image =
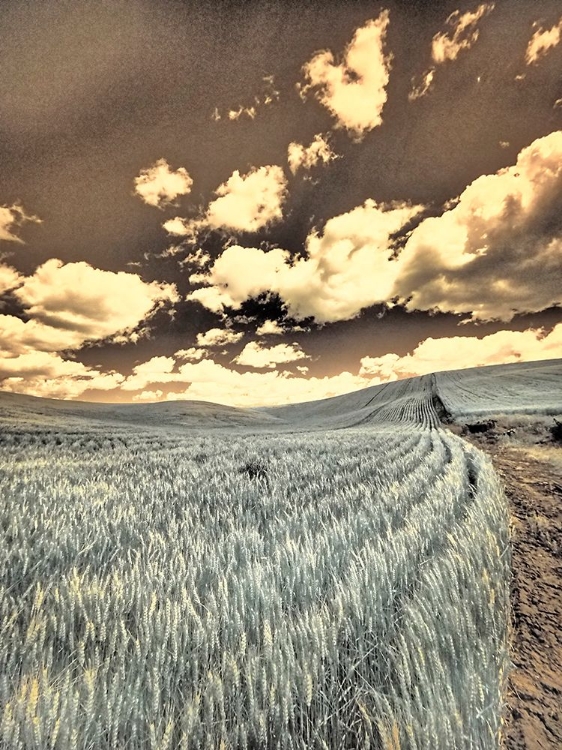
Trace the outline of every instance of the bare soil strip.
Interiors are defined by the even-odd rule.
[[[471,436],[471,440],[490,455],[503,482],[511,504],[512,524],[512,569],[511,596],[512,608],[511,657],[514,667],[510,675],[506,700],[504,743],[505,750],[561,750],[562,746],[562,477],[551,464],[530,455],[523,447],[496,445],[493,434]]]

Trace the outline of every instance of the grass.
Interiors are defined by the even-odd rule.
[[[0,740],[6,748],[169,748],[426,748],[429,736],[435,748],[493,748],[498,744],[503,685],[508,664],[506,647],[509,565],[507,507],[489,461],[462,441],[432,426],[424,395],[399,412],[411,421],[419,409],[420,423],[389,422],[386,426],[288,435],[183,436],[115,429],[113,433],[43,434],[16,430],[4,443],[0,466],[0,486],[4,500],[0,516]]]

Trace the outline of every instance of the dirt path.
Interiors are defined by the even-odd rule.
[[[512,611],[511,657],[514,667],[509,678],[504,734],[506,750],[562,750],[562,477],[548,461],[537,460],[535,450],[532,456],[522,447],[496,445],[490,435],[470,439],[490,455],[505,487],[512,508],[513,575],[511,589]]]

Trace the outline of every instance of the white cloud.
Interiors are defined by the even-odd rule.
[[[562,38],[562,16],[558,23],[549,29],[538,28],[533,35],[528,44],[525,57],[526,64],[528,65],[536,63],[552,49],[559,45]]]
[[[328,220],[321,235],[313,232],[307,239],[305,256],[292,261],[288,252],[277,248],[268,251],[235,245],[229,246],[215,262],[207,275],[198,274],[196,280],[208,285],[193,292],[187,298],[197,300],[210,309],[219,312],[226,306],[238,309],[243,301],[267,291],[277,292],[286,303],[290,314],[299,320],[313,315],[320,322],[331,322],[355,317],[363,308],[390,299],[399,267],[397,262],[392,260],[391,237],[420,212],[421,207],[402,204],[386,206],[367,200],[364,205]]]
[[[483,3],[477,7],[475,11],[469,11],[462,13],[458,10],[452,13],[447,19],[446,23],[451,29],[447,32],[437,33],[432,40],[431,54],[434,65],[427,70],[422,75],[418,84],[415,78],[412,82],[413,86],[408,97],[411,102],[426,95],[432,89],[437,65],[456,60],[461,51],[470,49],[478,40],[480,32],[477,26],[479,21],[486,15],[490,13],[495,7],[493,3]]]
[[[562,345],[562,322],[548,334],[544,330],[502,331],[480,338],[474,336],[427,339],[405,356],[389,353],[380,357],[363,357],[358,375],[347,372],[324,378],[294,376],[276,369],[260,372],[239,373],[209,359],[177,366],[173,357],[156,357],[135,367],[132,375],[127,378],[113,371],[104,373],[74,361],[65,361],[57,354],[49,352],[31,352],[20,356],[0,358],[0,376],[3,390],[57,398],[76,398],[89,389],[106,390],[120,388],[125,394],[140,391],[131,397],[137,401],[159,401],[164,397],[165,385],[186,385],[184,392],[167,394],[167,400],[188,399],[201,400],[238,406],[267,406],[326,398],[339,395],[384,382],[439,371],[513,362],[558,358]],[[300,372],[306,372],[306,366],[296,365]]]
[[[76,398],[88,390],[110,390],[118,387],[125,379],[123,375],[112,371],[104,373],[62,356],[60,352],[67,349],[78,349],[87,341],[113,336],[117,340],[134,340],[139,334],[130,330],[137,327],[159,307],[179,299],[173,285],[143,282],[136,274],[107,272],[92,267],[85,263],[72,263],[64,265],[60,260],[52,259],[43,264],[30,277],[18,276],[16,280],[19,285],[13,293],[23,306],[27,321],[12,315],[0,315],[0,387],[5,390],[52,398]]]
[[[274,76],[270,75],[262,77],[264,85],[260,94],[255,96],[252,104],[248,105],[240,104],[227,110],[223,115],[216,106],[211,115],[211,119],[218,123],[221,119],[226,119],[230,121],[237,121],[243,117],[247,117],[252,120],[255,119],[259,109],[278,101],[280,93],[275,87]]]
[[[369,21],[363,26],[357,29],[351,42],[345,50],[342,64],[335,64],[332,52],[326,50],[318,53],[302,68],[306,82],[301,88],[301,96],[313,89],[318,101],[329,110],[336,120],[336,127],[345,128],[359,141],[365,133],[382,124],[382,111],[387,99],[386,87],[388,83],[391,60],[391,56],[385,54],[384,48],[389,19],[389,14],[386,10],[381,12],[378,18]]]
[[[480,338],[472,336],[435,339],[429,338],[419,344],[413,352],[402,357],[392,352],[380,357],[362,357],[358,375],[347,372],[325,378],[295,376],[277,369],[269,369],[265,372],[249,372],[241,373],[223,366],[210,359],[182,365],[173,372],[157,374],[153,382],[148,375],[151,367],[137,369],[145,375],[132,375],[123,386],[126,391],[143,390],[158,384],[187,384],[182,393],[168,393],[167,400],[188,399],[209,401],[243,407],[276,405],[331,397],[389,381],[439,371],[513,362],[557,358],[562,348],[562,324],[558,324],[550,333],[532,329],[523,332],[503,331]],[[307,368],[303,365],[296,365],[303,374]]]
[[[281,344],[271,347],[264,347],[258,342],[249,342],[239,355],[231,361],[244,366],[250,366],[256,368],[273,368],[278,364],[287,363],[308,358],[308,357],[300,348],[298,344]]]
[[[10,290],[17,286],[23,278],[15,269],[7,265],[0,263],[0,294]]]
[[[167,232],[169,234],[180,236],[193,236],[194,233],[190,221],[179,217],[175,217],[164,222],[163,227]]]
[[[432,59],[437,64],[456,59],[461,50],[471,48],[477,40],[479,36],[478,22],[486,15],[492,11],[495,7],[493,3],[483,3],[477,7],[475,11],[462,13],[457,10],[449,16],[446,23],[452,28],[449,32],[436,34],[432,41]]]
[[[432,67],[422,75],[420,83],[418,85],[413,78],[413,87],[408,96],[409,101],[413,101],[426,95],[430,91],[433,81],[435,73],[435,68]]]
[[[258,168],[254,168],[244,175],[240,175],[238,170],[234,171],[227,181],[218,187],[215,193],[218,197],[209,203],[206,213],[201,217],[189,220],[177,217],[163,225],[166,229],[194,241],[200,231],[207,228],[255,232],[283,217],[282,208],[287,192],[287,180],[281,167],[269,165]]]
[[[320,162],[326,164],[336,158],[336,154],[333,152],[327,139],[323,134],[316,134],[308,148],[297,142],[290,142],[288,149],[288,162],[292,173],[295,174],[300,167],[309,170]]]
[[[438,217],[427,218],[415,228],[399,258],[400,267],[395,286],[390,295],[408,299],[407,306],[410,310],[437,310],[458,313],[470,313],[474,320],[500,319],[508,321],[517,313],[538,311],[562,302],[562,130],[536,140],[521,151],[515,165],[501,170],[496,174],[481,176],[465,189],[454,206]]]
[[[265,335],[280,335],[284,333],[284,330],[276,321],[266,320],[262,325],[257,328],[256,334],[260,336]]]
[[[157,161],[150,167],[141,171],[140,175],[135,178],[135,191],[145,203],[157,207],[163,207],[173,202],[178,196],[190,193],[193,181],[185,168],[181,167],[175,171],[171,169],[167,161],[162,158]]]
[[[158,402],[162,400],[163,394],[163,390],[157,390],[153,391],[144,391],[139,394],[133,395],[133,401],[144,402]]]
[[[182,265],[190,265],[202,269],[211,262],[211,256],[200,248],[199,248],[194,252],[188,255],[183,259]]]
[[[361,359],[360,376],[376,377],[385,380],[392,380],[435,372],[525,361],[541,360],[559,357],[562,350],[562,324],[558,324],[548,335],[541,329],[531,329],[524,331],[502,331],[479,338],[472,336],[462,337],[428,338],[417,346],[413,352],[402,357],[392,353],[379,357],[365,357]]]
[[[244,334],[240,332],[235,332],[229,329],[223,329],[213,328],[204,333],[197,334],[197,345],[201,347],[211,347],[224,346],[235,343],[243,338]]]
[[[10,206],[0,206],[0,240],[22,243],[23,241],[14,233],[14,229],[18,228],[26,222],[30,222],[41,223],[41,220],[35,216],[27,214],[20,205],[15,204]]]
[[[153,381],[145,370],[136,372],[126,380],[122,387],[123,391],[147,390],[154,391],[156,385],[187,384],[185,390],[180,393],[168,393],[167,400],[187,399],[201,400],[238,406],[263,406],[326,398],[359,389],[375,382],[372,378],[361,377],[345,372],[333,377],[315,378],[295,377],[286,372],[271,369],[266,372],[240,372],[220,365],[209,358],[195,363],[187,363],[179,366],[175,372],[156,374]]]
[[[262,166],[241,176],[238,170],[234,171],[230,178],[216,190],[217,198],[209,204],[205,219],[207,225],[212,228],[224,228],[242,231],[254,232],[273,222],[282,218],[282,205],[286,196],[286,178],[280,166]]]
[[[410,310],[436,310],[471,315],[473,320],[512,319],[515,314],[539,311],[562,302],[562,130],[536,140],[520,153],[515,165],[477,179],[455,200],[448,202],[441,216],[427,218],[408,233],[404,249],[394,259],[393,236],[406,231],[408,223],[421,212],[421,207],[396,204],[385,206],[369,201],[347,213],[328,220],[321,234],[310,233],[303,256],[292,259],[288,252],[277,247],[269,251],[236,245],[229,246],[205,273],[194,274],[190,280],[206,285],[187,295],[217,313],[227,307],[239,309],[243,301],[267,292],[277,293],[286,304],[290,315],[299,320],[312,315],[320,323],[354,318],[363,308],[397,299]]]
[[[206,357],[208,353],[206,349],[202,348],[190,347],[190,348],[176,351],[174,356],[179,359],[182,359],[190,361],[198,361]]]
[[[175,285],[155,282],[146,283],[138,275],[125,272],[113,272],[97,269],[84,262],[63,264],[61,260],[51,259],[38,267],[33,275],[24,278],[23,282],[14,292],[15,297],[20,301],[31,320],[25,325],[44,332],[51,328],[46,340],[58,335],[67,342],[64,348],[78,348],[88,339],[97,340],[133,329],[161,306],[179,301]],[[55,349],[62,348],[60,342]]]
[[[246,107],[241,106],[237,109],[233,109],[229,110],[227,115],[229,120],[234,121],[239,120],[242,116],[246,116],[251,120],[255,119],[257,111],[255,106]]]
[[[44,397],[70,399],[79,397],[87,390],[111,390],[119,386],[125,380],[124,376],[113,371],[104,373],[75,361],[65,360],[57,353],[41,351],[31,351],[15,356],[6,355],[5,351],[0,354],[0,389],[7,391]]]

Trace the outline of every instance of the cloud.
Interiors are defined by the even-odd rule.
[[[527,65],[535,64],[551,50],[560,44],[562,37],[562,16],[558,23],[549,29],[538,28],[533,35],[528,44],[525,56],[525,60]]]
[[[413,101],[422,97],[430,91],[433,81],[435,73],[435,68],[431,68],[423,74],[420,84],[416,84],[413,78],[413,87],[408,96],[409,101]]]
[[[249,105],[240,104],[230,108],[222,114],[216,106],[210,116],[213,121],[218,122],[223,119],[231,121],[237,121],[243,117],[254,120],[260,108],[265,107],[279,100],[280,93],[275,87],[274,76],[270,75],[262,77],[264,84],[262,92],[254,97],[253,103]]]
[[[332,151],[329,143],[325,136],[321,134],[317,134],[310,145],[306,147],[299,143],[295,142],[290,143],[288,149],[288,161],[291,172],[295,174],[300,167],[309,170],[320,162],[326,164],[336,158],[336,154]]]
[[[254,232],[273,222],[282,219],[282,205],[286,196],[286,178],[280,166],[264,166],[259,168],[255,168],[245,175],[240,175],[238,170],[234,171],[230,178],[216,190],[217,198],[209,204],[205,219],[208,226],[212,228],[224,228],[249,232]]]
[[[190,348],[176,351],[174,356],[179,359],[184,359],[190,361],[198,361],[206,357],[208,353],[206,349],[202,348],[190,347]]]
[[[161,208],[173,202],[178,196],[190,193],[193,181],[185,168],[181,167],[173,171],[167,161],[162,158],[157,161],[149,168],[141,171],[140,175],[135,178],[135,192],[147,204]]]
[[[242,339],[245,333],[240,332],[236,332],[230,329],[225,329],[213,328],[203,333],[199,333],[196,338],[197,346],[186,349],[178,350],[174,356],[177,359],[190,361],[194,362],[199,361],[209,356],[208,348],[223,347],[236,343]]]
[[[175,217],[164,222],[163,227],[168,233],[178,236],[189,236],[193,234],[193,231],[188,220],[179,217]]]
[[[0,294],[10,290],[17,286],[23,278],[15,269],[10,266],[0,263]]]
[[[539,311],[562,302],[562,131],[557,131],[535,141],[521,151],[515,165],[478,178],[463,191],[454,207],[439,216],[425,219],[412,232],[399,258],[399,270],[394,288],[389,297],[397,296],[407,301],[408,310],[435,310],[458,313],[470,313],[473,320],[501,319],[508,322],[517,313]]]
[[[14,204],[10,206],[0,206],[0,240],[22,243],[23,241],[14,233],[14,229],[18,228],[27,222],[41,223],[41,220],[37,217],[26,213],[24,209],[20,205]]]
[[[197,345],[201,347],[212,347],[225,346],[236,342],[243,338],[244,334],[240,332],[235,332],[229,329],[223,329],[213,328],[204,333],[197,334]]]
[[[557,324],[548,335],[543,329],[529,329],[525,331],[502,331],[479,338],[471,336],[463,337],[459,336],[437,339],[429,338],[419,344],[412,353],[402,357],[392,353],[379,357],[365,357],[361,359],[360,376],[376,377],[385,380],[393,380],[435,372],[525,361],[530,361],[557,358],[562,350],[562,324]]]
[[[336,118],[336,127],[347,129],[358,141],[368,132],[382,123],[382,111],[387,99],[386,87],[388,83],[391,60],[391,56],[384,53],[386,34],[389,23],[389,11],[381,11],[379,18],[369,21],[363,26],[357,29],[350,44],[345,49],[342,63],[335,65],[333,53],[327,50],[318,53],[302,67],[306,83],[300,87],[301,95],[305,96],[309,91],[313,91],[316,98]]]
[[[124,391],[154,391],[156,385],[187,384],[184,392],[168,393],[167,400],[189,399],[209,401],[243,407],[270,406],[326,398],[358,390],[372,385],[439,371],[513,362],[557,358],[562,346],[562,322],[548,333],[541,329],[530,329],[522,332],[503,331],[480,338],[473,336],[436,339],[430,338],[422,342],[409,354],[401,356],[391,352],[381,357],[363,357],[357,375],[346,371],[334,376],[320,378],[296,376],[269,367],[266,372],[240,372],[223,366],[210,359],[182,365],[170,372],[163,372],[149,362],[139,366],[123,385]],[[296,365],[300,372],[306,372],[306,366]],[[149,374],[155,370],[153,381]]]
[[[282,208],[287,192],[287,180],[281,167],[269,165],[254,169],[241,176],[238,170],[234,171],[227,181],[218,187],[215,193],[218,197],[209,203],[205,215],[196,219],[186,220],[178,217],[163,224],[167,230],[194,240],[202,229],[222,229],[249,232],[255,232],[283,217]]]
[[[352,391],[373,383],[373,379],[362,377],[345,372],[333,377],[317,378],[306,378],[269,368],[267,372],[248,372],[242,373],[219,364],[210,359],[204,359],[198,362],[181,364],[174,372],[149,374],[151,367],[138,366],[121,387],[124,392],[161,390],[164,386],[172,384],[186,384],[185,391],[178,393],[168,393],[167,400],[192,399],[239,406],[259,406],[272,405],[325,398]]]
[[[74,361],[65,361],[57,353],[35,352],[13,357],[0,357],[0,375],[3,390],[55,398],[76,398],[88,390],[112,390],[119,387],[125,394],[141,391],[132,396],[133,401],[157,401],[163,398],[166,384],[186,385],[181,393],[168,393],[167,400],[189,399],[209,401],[243,407],[266,406],[320,399],[339,395],[388,381],[440,371],[512,362],[551,359],[559,356],[562,345],[562,322],[548,332],[540,328],[523,331],[502,331],[479,338],[473,336],[436,339],[430,338],[422,342],[410,353],[402,357],[391,352],[381,357],[362,357],[358,375],[347,372],[324,378],[294,376],[272,368],[265,372],[239,372],[221,365],[210,359],[178,366],[173,357],[155,357],[135,367],[132,375],[127,378],[114,371],[104,373]],[[306,366],[296,365],[300,372],[306,372]]]
[[[31,351],[15,356],[7,355],[5,351],[0,354],[0,372],[1,390],[43,397],[68,399],[77,398],[87,390],[97,390],[106,391],[116,389],[125,380],[124,376],[114,371],[103,373],[94,368],[90,368],[79,362],[63,359],[58,353],[41,351]]]
[[[133,401],[144,402],[158,402],[162,400],[163,394],[163,390],[158,390],[154,391],[144,391],[141,393],[133,396]]]
[[[273,368],[278,364],[287,363],[308,358],[308,357],[300,348],[298,344],[281,344],[271,347],[264,347],[258,342],[249,342],[239,355],[232,360],[240,365],[249,366],[256,368]]]
[[[133,340],[136,334],[131,331],[162,305],[179,300],[174,285],[143,282],[136,274],[107,272],[92,267],[85,263],[72,263],[65,265],[59,260],[52,259],[39,267],[31,277],[17,277],[19,285],[12,294],[21,304],[27,320],[11,315],[0,315],[0,378],[2,390],[54,398],[76,398],[88,390],[114,390],[126,379],[115,371],[103,372],[62,356],[61,351],[79,349],[87,341],[114,336],[114,340]]]
[[[166,304],[172,304],[180,300],[175,287],[171,284],[144,281],[136,274],[124,272],[113,272],[97,269],[84,262],[65,264],[57,259],[51,259],[38,267],[32,276],[25,277],[22,284],[14,291],[14,295],[23,306],[26,314],[31,320],[26,325],[46,333],[48,329],[52,329],[46,338],[47,346],[51,347],[50,337],[60,336],[56,349],[77,348],[87,340],[97,340],[111,336],[119,332],[131,331],[156,310]]]
[[[312,315],[320,324],[353,318],[363,309],[378,303],[393,304],[397,300],[409,310],[438,311],[470,315],[472,320],[511,320],[517,313],[536,312],[562,303],[562,131],[556,131],[521,150],[515,165],[476,179],[454,200],[447,203],[442,215],[425,219],[412,229],[408,229],[423,207],[404,204],[383,205],[371,201],[326,222],[322,233],[312,232],[307,239],[304,253],[296,259],[280,247],[269,250],[230,245],[206,272],[192,275],[190,281],[205,285],[187,295],[217,313],[227,308],[239,309],[243,301],[267,292],[277,293],[285,303],[290,315],[301,320]],[[407,238],[403,248],[396,257],[396,234]]]
[[[256,329],[256,334],[260,336],[265,335],[280,335],[284,333],[284,329],[275,321],[267,320],[260,326]]]
[[[494,3],[483,3],[477,7],[475,11],[462,13],[458,10],[452,13],[445,22],[450,26],[450,32],[438,33],[433,37],[431,54],[434,63],[440,64],[450,60],[455,60],[460,52],[464,49],[470,49],[478,39],[480,33],[477,25],[480,20],[494,9]]]
[[[400,264],[390,259],[393,255],[392,236],[420,213],[422,207],[403,204],[383,205],[368,199],[362,206],[328,220],[321,235],[313,231],[306,240],[306,255],[293,261],[288,252],[278,248],[266,252],[260,249],[235,245],[228,247],[214,263],[207,274],[198,274],[190,279],[207,285],[188,294],[188,299],[194,299],[215,312],[220,312],[226,307],[238,309],[243,301],[267,291],[277,292],[287,305],[289,313],[298,320],[313,316],[321,323],[353,318],[364,308],[390,299]]]
[[[490,13],[495,7],[493,3],[483,3],[477,7],[475,11],[469,11],[462,13],[458,10],[452,13],[447,19],[446,23],[451,29],[447,32],[437,33],[432,40],[431,55],[434,65],[424,72],[421,77],[419,83],[416,83],[416,78],[412,79],[412,89],[408,96],[409,100],[413,101],[426,95],[432,89],[437,65],[456,60],[461,51],[470,49],[478,40],[480,32],[476,25],[486,15]]]
[[[227,115],[229,120],[234,121],[239,120],[242,116],[246,116],[251,120],[255,119],[257,111],[255,106],[247,107],[241,106],[237,109],[233,109],[229,110]]]

